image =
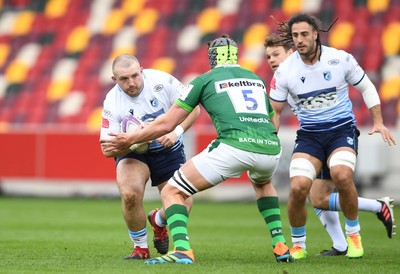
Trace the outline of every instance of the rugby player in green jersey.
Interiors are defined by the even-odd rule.
[[[189,197],[199,192],[215,186],[229,178],[240,177],[243,172],[247,173],[254,189],[258,208],[270,232],[273,252],[278,262],[293,262],[283,234],[279,204],[277,193],[270,180],[277,168],[281,154],[281,145],[272,119],[274,112],[270,104],[265,84],[261,78],[252,72],[241,67],[237,64],[238,54],[238,46],[226,34],[208,43],[208,54],[211,70],[199,76],[190,82],[187,89],[164,116],[160,116],[152,123],[142,129],[131,134],[119,133],[110,133],[114,138],[107,140],[101,140],[103,149],[115,153],[128,147],[135,143],[140,143],[154,139],[172,130],[187,117],[196,106],[201,104],[210,116],[217,132],[217,136],[206,149],[188,161],[178,170],[174,174],[162,191],[161,196],[167,219],[168,227],[174,242],[174,250],[166,255],[147,260],[145,264],[177,263],[184,264],[192,264],[195,260],[189,241],[187,226],[189,218],[184,202]]]

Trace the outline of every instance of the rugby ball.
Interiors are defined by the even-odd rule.
[[[128,133],[128,134],[140,129],[144,126],[143,125],[142,121],[138,118],[132,115],[127,115],[129,116],[124,117],[120,124],[121,132],[123,132]],[[130,148],[131,151],[141,154],[147,152],[150,143],[146,142],[145,143],[135,144],[133,144]]]

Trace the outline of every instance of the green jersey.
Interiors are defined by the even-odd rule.
[[[274,114],[266,90],[265,84],[262,79],[250,71],[240,67],[239,65],[226,65],[222,66],[218,66],[206,73],[199,76],[190,82],[187,89],[177,101],[177,105],[190,112],[200,103],[210,116],[218,134],[217,138],[213,145],[217,145],[221,142],[239,149],[251,152],[273,155],[279,154],[281,150],[280,143],[276,130],[270,119]]]

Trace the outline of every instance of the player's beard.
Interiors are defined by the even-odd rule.
[[[318,52],[317,43],[314,41],[311,45],[307,46],[307,50],[304,52],[303,53],[299,51],[299,53],[302,57],[303,60],[307,60],[311,62],[314,60],[317,55]]]
[[[131,97],[136,97],[142,92],[144,85],[143,83],[140,87],[133,86],[129,87],[129,89],[125,91],[127,92],[126,93]]]

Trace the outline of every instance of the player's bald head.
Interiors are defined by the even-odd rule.
[[[117,66],[123,68],[128,68],[134,63],[138,64],[140,66],[138,59],[135,56],[127,54],[122,54],[117,57],[114,60],[112,64],[112,69],[114,76],[116,73],[116,68]]]

